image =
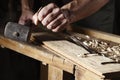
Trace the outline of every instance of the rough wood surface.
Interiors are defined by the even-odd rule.
[[[63,70],[60,69],[54,66],[50,65],[48,65],[48,80],[63,80]]]
[[[89,70],[90,70],[97,74],[102,76],[103,74],[116,72],[120,72],[120,66],[119,62],[118,64],[111,64],[113,63],[109,64],[103,65],[100,63],[107,62],[111,62],[112,60],[108,58],[101,56],[97,55],[95,56],[91,56],[83,58],[81,56],[82,54],[87,53],[88,53],[86,50],[81,47],[74,44],[68,41],[62,40],[59,40],[55,41],[44,41],[43,43],[50,48],[57,52],[61,55],[73,61],[75,64],[83,66]]]
[[[76,75],[82,74],[83,76],[83,80],[86,79],[90,80],[94,76],[96,80],[102,79],[106,76],[103,75],[109,74],[113,76],[117,74],[117,78],[120,74],[120,64],[109,64],[103,65],[100,63],[105,62],[110,62],[114,60],[112,60],[102,56],[97,55],[95,56],[88,55],[88,57],[82,57],[80,56],[90,52],[88,52],[84,49],[83,48],[72,43],[68,41],[59,39],[56,40],[56,39],[51,38],[51,36],[46,36],[48,39],[48,37],[51,39],[46,40],[46,38],[43,38],[44,36],[39,37],[37,44],[36,46],[36,42],[33,46],[33,44],[28,44],[21,42],[16,41],[5,38],[2,36],[0,36],[0,45],[4,46],[8,48],[23,54],[33,58],[51,65],[61,69],[62,70],[69,71],[67,72],[73,73],[74,71],[74,66],[80,67],[79,68],[76,73]],[[92,35],[95,36],[98,38],[109,40],[108,38],[110,37],[111,41],[117,42],[116,40],[120,39],[118,38],[120,37],[112,37],[112,36],[108,34],[102,34],[98,32],[94,32],[90,31],[95,34]],[[83,73],[80,73],[81,67],[84,68],[82,71]],[[92,75],[88,76],[84,76],[84,75],[88,75],[90,73]],[[43,45],[39,43],[41,43],[41,40],[44,44]],[[94,35],[96,34],[101,34],[98,36]],[[84,74],[84,69],[85,69],[86,73]],[[105,38],[107,36],[108,36],[107,39]],[[77,76],[78,78],[75,79],[79,79],[79,77]],[[105,36],[104,38],[104,35],[107,35]],[[99,37],[100,36],[102,37]]]
[[[75,74],[75,80],[104,80],[104,76],[102,77],[100,77],[88,70],[81,66],[77,67],[76,65],[75,71],[76,69]]]
[[[46,63],[49,64],[53,65],[62,69],[71,73],[73,73],[74,65],[73,63],[67,60],[65,60],[62,58],[56,55],[52,52],[51,51],[46,49],[41,46],[41,44],[36,45],[24,43],[25,42],[20,42],[5,38],[6,37],[0,36],[0,45],[10,49],[18,52],[25,55],[38,60]],[[57,63],[59,64],[56,64]]]
[[[105,40],[111,41],[116,43],[120,43],[120,36],[118,35],[116,35],[109,33],[104,32],[91,29],[85,28],[78,26],[73,26],[75,27],[71,27],[73,31],[85,34],[90,36],[94,36],[93,37]]]

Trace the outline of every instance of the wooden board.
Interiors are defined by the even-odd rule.
[[[63,58],[57,55],[56,55],[52,52],[51,51],[44,48],[43,48],[41,44],[36,45],[35,43],[35,45],[22,42],[15,41],[10,39],[8,39],[2,36],[0,36],[0,45],[15,51],[30,57],[43,62],[44,63],[50,64],[66,71],[71,73],[75,72],[73,71],[74,69],[74,64],[66,59],[66,60]],[[59,64],[56,64],[57,63]]]
[[[68,41],[59,39],[56,40],[56,39],[51,38],[51,36],[46,36],[48,39],[48,37],[51,39],[45,40],[47,39],[43,38],[44,36],[39,37],[37,45],[35,40],[35,44],[28,44],[21,42],[16,41],[5,38],[2,36],[0,36],[0,45],[1,45],[13,50],[28,56],[43,62],[44,63],[46,63],[61,69],[62,70],[64,70],[73,74],[74,70],[74,66],[80,67],[79,68],[77,72],[76,70],[76,75],[79,74],[79,70],[80,72],[83,67],[87,73],[85,74],[83,74],[84,72],[81,73],[84,75],[88,74],[92,74],[86,78],[88,79],[92,79],[92,78],[95,74],[97,78],[94,79],[102,79],[106,76],[103,75],[109,74],[113,76],[117,74],[117,78],[120,74],[120,64],[111,64],[103,65],[100,63],[104,62],[108,62],[113,60],[100,56],[92,56],[86,57],[84,58],[80,56],[84,54],[85,53],[90,53],[84,49],[83,48],[72,43]],[[118,39],[120,38],[111,37],[110,35],[111,39]],[[45,44],[44,45],[38,44],[42,42],[41,41]],[[109,37],[109,35],[107,34],[105,35]],[[79,79],[79,78],[80,77],[76,78]],[[39,33],[38,35],[40,35]],[[104,37],[103,39],[105,39]],[[115,40],[114,42],[116,42]],[[84,77],[86,77],[85,75]],[[84,78],[82,79],[84,80]]]
[[[60,69],[55,67],[56,66],[48,65],[48,80],[63,80],[63,70]]]
[[[100,63],[107,62],[111,62],[112,60],[108,58],[101,56],[97,55],[99,56],[92,56],[84,58],[78,56],[85,53],[88,53],[86,50],[81,47],[74,44],[68,41],[64,40],[58,40],[56,41],[44,41],[43,43],[47,46],[60,54],[60,55],[65,57],[73,61],[75,64],[80,65],[88,69],[89,70],[90,70],[98,75],[103,76],[103,74],[118,72],[120,72],[120,66],[119,62],[118,64],[111,64],[113,63],[109,64],[103,65]]]
[[[93,73],[81,66],[77,67],[76,65],[76,67],[75,70],[76,68],[75,75],[75,80],[104,80],[105,77],[100,77]]]
[[[105,40],[111,41],[116,43],[120,43],[120,36],[118,35],[113,34],[105,32],[95,30],[87,28],[85,28],[78,26],[73,26],[75,27],[71,27],[73,31],[80,33],[87,34],[85,35],[93,36],[93,37]]]

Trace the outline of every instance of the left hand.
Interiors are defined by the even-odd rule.
[[[31,20],[32,22],[32,18],[34,14],[33,13],[31,10],[24,10],[26,11],[22,11],[22,15],[20,16],[19,21],[18,23],[24,25],[29,21]]]

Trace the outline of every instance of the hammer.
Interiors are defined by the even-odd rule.
[[[4,30],[4,36],[11,39],[19,41],[23,41],[26,42],[30,40],[30,38],[32,31],[32,27],[29,27],[33,25],[33,24],[31,20],[29,20],[24,24],[26,25],[22,25],[14,22],[8,22],[5,27]],[[38,13],[42,8],[41,6],[37,12],[35,13],[38,14]],[[44,30],[46,29],[43,29],[43,26],[40,28]],[[40,26],[43,24],[39,23]]]
[[[30,38],[31,32],[31,27],[24,25],[19,24],[14,22],[8,22],[5,27],[4,32],[4,36],[6,37],[14,40],[27,42]]]
[[[5,27],[4,30],[4,35],[5,37],[19,41],[23,41],[26,42],[30,40],[30,37],[32,32],[32,28],[30,27],[32,22],[28,21],[28,23],[25,23],[28,25],[23,25],[13,22],[8,22]],[[36,13],[38,13],[42,8],[44,6],[50,3],[51,3],[51,1],[47,1],[46,3],[46,1],[42,1],[41,3],[41,7],[39,9]],[[41,23],[39,24],[41,29],[46,31],[46,28],[43,27]]]
[[[32,25],[35,25],[30,21],[29,21],[25,24],[27,25],[23,25],[13,22],[8,22],[5,26],[3,35],[8,38],[19,41],[28,42],[30,39],[32,33],[36,31],[35,29],[38,29],[37,30],[37,32],[39,28],[39,31],[43,31],[52,32],[49,30],[40,23],[39,24],[38,26],[37,24],[37,28],[35,28],[36,27]]]

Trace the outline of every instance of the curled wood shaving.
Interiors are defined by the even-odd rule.
[[[116,62],[120,62],[120,44],[115,43],[108,41],[98,39],[90,37],[91,36],[85,35],[84,36],[84,37],[80,35],[74,35],[75,37],[85,45],[96,52],[101,55],[112,59]]]

